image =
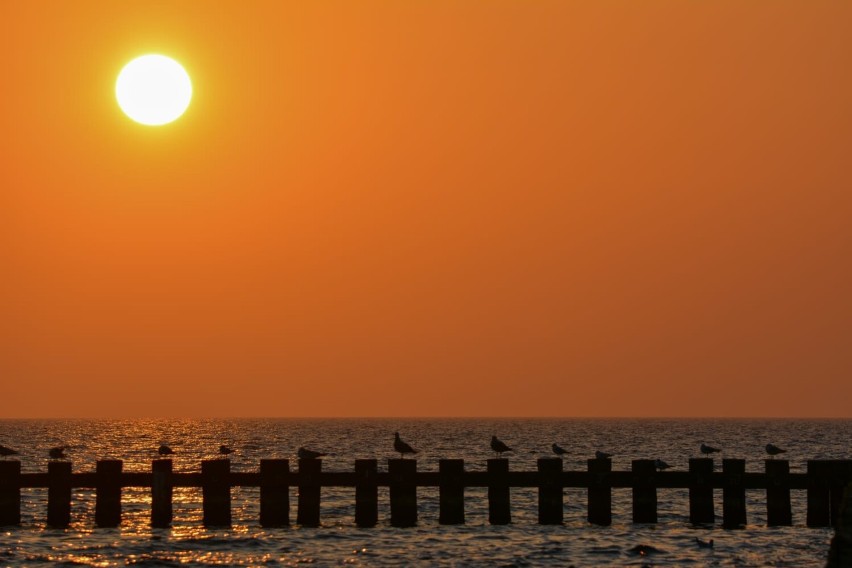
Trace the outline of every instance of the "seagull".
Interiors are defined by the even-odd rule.
[[[219,453],[223,455],[227,455],[231,454],[235,451],[234,450],[225,445],[220,445],[219,449]]]
[[[715,540],[711,539],[709,541],[705,541],[697,537],[696,536],[695,541],[699,548],[713,548],[714,546],[714,541]]]
[[[788,452],[786,450],[778,447],[770,443],[765,446],[766,453],[773,457],[779,454]]]
[[[671,466],[664,461],[660,459],[656,459],[654,463],[656,469],[660,470],[661,471],[670,468]]]
[[[402,459],[405,454],[415,454],[419,452],[413,448],[407,443],[403,441],[400,437],[398,432],[395,433],[395,438],[393,447],[396,452],[400,453]]]
[[[492,436],[490,447],[497,455],[499,457],[505,452],[512,452],[513,450],[495,436]]]
[[[607,453],[600,451],[596,451],[595,454],[595,458],[600,460],[609,459],[612,457],[612,454]]]
[[[559,456],[561,456],[565,455],[569,452],[555,443],[552,444],[552,449],[553,453]]]
[[[50,449],[48,453],[50,458],[57,460],[66,458],[64,451],[67,447],[61,446],[59,447],[55,447]]]
[[[175,453],[171,448],[164,444],[159,447],[157,451],[159,455],[163,456],[166,455],[172,455]]]
[[[700,447],[700,450],[702,454],[707,455],[712,455],[710,454],[721,452],[721,450],[717,448],[709,446],[703,443],[702,443]]]
[[[299,447],[297,454],[300,459],[315,459],[328,455],[325,453],[310,450],[303,447]]]
[[[19,452],[8,447],[1,445],[0,446],[0,457],[5,458],[8,456],[17,455],[19,455]]]

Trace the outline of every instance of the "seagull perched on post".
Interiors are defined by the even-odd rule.
[[[565,455],[569,452],[555,443],[552,444],[552,449],[553,453],[561,457]]]
[[[163,456],[166,455],[173,455],[175,452],[168,446],[164,444],[160,445],[157,451],[159,455]]]
[[[491,449],[495,452],[498,457],[501,457],[502,453],[507,452],[512,452],[513,450],[495,436],[492,436],[490,444]]]
[[[316,459],[328,455],[325,453],[319,452],[308,449],[303,447],[299,447],[297,453],[298,457],[301,459]]]
[[[234,450],[225,445],[220,445],[219,449],[219,453],[223,455],[227,455],[231,454],[235,451]]]
[[[48,455],[50,459],[58,460],[67,458],[64,452],[66,448],[65,446],[60,446],[49,449]]]
[[[721,449],[716,448],[702,443],[700,447],[700,450],[702,454],[707,455],[712,455],[710,454],[721,452]]]
[[[779,454],[788,452],[786,450],[778,447],[770,443],[765,446],[766,453],[773,457]]]
[[[402,440],[398,432],[395,433],[395,438],[393,447],[396,452],[400,453],[401,458],[404,458],[404,454],[416,454],[419,452],[413,448],[407,443]]]
[[[8,456],[17,455],[19,455],[19,452],[6,446],[0,445],[0,457],[5,458]]]
[[[610,459],[612,456],[612,454],[607,453],[600,451],[596,451],[595,454],[595,459],[603,460],[604,459]]]
[[[661,471],[670,468],[671,466],[664,461],[660,459],[656,459],[654,463],[656,469]]]

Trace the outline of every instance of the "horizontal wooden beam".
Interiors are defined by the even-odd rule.
[[[747,489],[766,489],[770,486],[768,476],[762,472],[749,472],[734,476],[721,472],[698,475],[686,471],[678,472],[664,471],[650,475],[652,485],[660,489],[686,489],[700,483],[704,486],[719,489],[735,486]],[[563,488],[607,487],[628,489],[634,486],[634,473],[630,471],[615,471],[603,473],[592,473],[585,471],[566,471],[559,474],[558,479]],[[321,487],[356,487],[359,477],[354,471],[334,472],[323,471],[318,475]],[[510,471],[507,477],[509,486],[513,488],[536,488],[540,486],[541,473]],[[139,487],[146,488],[152,487],[153,477],[151,473],[121,472],[121,488]],[[231,487],[259,487],[261,478],[259,472],[231,472],[228,479]],[[485,471],[466,471],[460,476],[464,488],[489,487],[489,474]],[[795,490],[806,490],[817,482],[806,473],[790,473],[785,477],[784,487]],[[49,480],[46,473],[23,473],[19,476],[21,488],[49,488]],[[202,473],[172,473],[173,487],[202,487]],[[96,489],[99,477],[93,472],[79,472],[71,475],[72,488]],[[440,487],[440,474],[436,471],[417,471],[415,477],[417,487]],[[300,485],[302,478],[298,471],[291,471],[281,479],[290,487]],[[387,472],[377,472],[375,480],[378,487],[390,487],[390,479]]]

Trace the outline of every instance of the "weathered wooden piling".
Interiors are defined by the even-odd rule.
[[[71,499],[71,472],[72,468],[70,462],[58,461],[50,461],[48,465],[48,498],[47,525],[52,528],[66,528],[70,525]]]
[[[298,459],[300,480],[299,485],[297,519],[298,524],[307,527],[320,527],[320,501],[321,489],[320,478],[322,467],[322,461],[318,459]]]
[[[412,459],[389,459],[388,464],[391,525],[397,527],[408,527],[416,525],[418,515],[417,511],[416,460]]]
[[[852,568],[852,483],[849,483],[843,493],[842,503],[835,520],[835,534],[831,542],[826,568]]]
[[[808,460],[807,465],[807,503],[806,524],[810,527],[826,527],[831,526],[831,464],[823,460]]]
[[[563,468],[563,461],[559,458],[542,458],[537,460],[539,476],[538,501],[538,518],[539,524],[550,525],[562,524],[564,511],[563,502],[563,489],[561,481],[561,476]]]
[[[657,516],[657,492],[654,480],[656,473],[656,468],[654,460],[632,460],[632,470],[634,474],[633,487],[633,523],[656,523],[658,519]]]
[[[464,495],[465,491],[464,484],[464,459],[440,459],[439,464],[439,524],[451,525],[456,524],[464,524],[465,520]]]
[[[173,519],[173,511],[172,498],[173,494],[172,483],[172,474],[173,464],[171,459],[159,459],[152,462],[152,509],[151,524],[153,528],[169,528]]]
[[[202,479],[203,523],[205,527],[231,526],[230,467],[230,459],[217,459],[215,460],[202,460]]]
[[[96,464],[96,491],[95,524],[99,527],[118,527],[121,522],[121,495],[122,491],[121,478],[123,464],[122,460],[98,460]]]
[[[712,458],[690,458],[689,463],[689,472],[695,476],[695,482],[689,489],[690,523],[695,524],[711,524],[715,522],[714,499],[714,491],[711,482],[711,477],[714,470],[714,463]]]
[[[260,459],[260,526],[267,528],[280,527],[289,525],[289,487],[288,483],[289,469],[289,459]]]
[[[587,468],[592,477],[588,491],[587,517],[589,522],[597,525],[608,526],[612,524],[612,490],[608,477],[611,471],[611,459],[587,459]]]
[[[20,487],[21,461],[0,461],[0,526],[11,526],[20,525],[21,521],[21,491]]]
[[[511,523],[510,489],[509,482],[509,460],[504,458],[493,458],[487,460],[488,488],[489,522],[494,525],[501,525]]]
[[[789,475],[789,462],[785,460],[765,459],[765,470],[767,478],[767,526],[792,526],[791,492],[788,479]]]
[[[728,529],[741,528],[745,526],[747,522],[744,478],[745,470],[745,459],[723,459],[723,471],[726,475],[726,482],[723,488],[723,527]]]
[[[834,460],[827,466],[830,483],[830,494],[831,524],[836,526],[837,522],[841,517],[841,509],[846,486],[849,480],[852,479],[852,461],[848,460]]]
[[[374,527],[378,521],[378,486],[377,482],[378,472],[377,459],[356,459],[355,464],[356,479],[355,484],[355,524],[360,527]]]

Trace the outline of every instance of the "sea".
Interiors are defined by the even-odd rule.
[[[291,489],[291,528],[265,529],[259,525],[259,489],[232,489],[233,527],[226,529],[203,528],[201,489],[179,488],[174,490],[174,523],[170,529],[150,528],[150,489],[124,489],[122,525],[115,529],[94,529],[94,490],[73,489],[71,526],[64,530],[46,528],[47,489],[22,490],[22,526],[0,528],[0,566],[292,566],[306,564],[333,566],[824,566],[833,530],[805,527],[806,492],[792,491],[793,527],[766,527],[765,491],[747,491],[748,526],[739,530],[721,529],[721,490],[715,490],[716,525],[690,526],[687,490],[658,490],[659,522],[652,525],[631,523],[631,490],[613,489],[613,525],[604,528],[586,522],[586,490],[565,489],[563,526],[538,526],[536,489],[512,489],[512,524],[501,527],[488,524],[486,489],[467,489],[465,526],[438,525],[438,489],[418,488],[419,519],[416,528],[391,528],[387,488],[379,488],[379,525],[365,530],[354,525],[354,489],[322,489],[321,528],[308,528],[295,525],[296,488]],[[174,448],[174,470],[184,472],[200,471],[200,460],[217,458],[220,444],[233,448],[231,471],[257,471],[260,458],[295,458],[299,446],[329,453],[323,464],[324,471],[352,471],[357,458],[378,458],[381,470],[394,455],[394,431],[418,450],[418,470],[437,471],[439,458],[463,458],[468,470],[484,470],[492,453],[488,444],[494,434],[515,450],[509,455],[511,470],[534,471],[538,457],[553,457],[550,444],[557,443],[569,452],[564,456],[564,470],[584,470],[596,450],[612,453],[613,470],[628,470],[633,459],[663,459],[676,470],[686,470],[689,457],[698,457],[701,442],[723,449],[721,457],[745,458],[747,471],[763,471],[767,442],[786,449],[792,472],[805,472],[807,459],[852,459],[852,420],[718,419],[385,419],[0,420],[0,444],[19,450],[23,472],[46,472],[49,448],[64,445],[75,472],[93,471],[97,459],[123,459],[125,471],[149,471],[160,443]],[[698,547],[696,538],[715,541],[712,548]]]

